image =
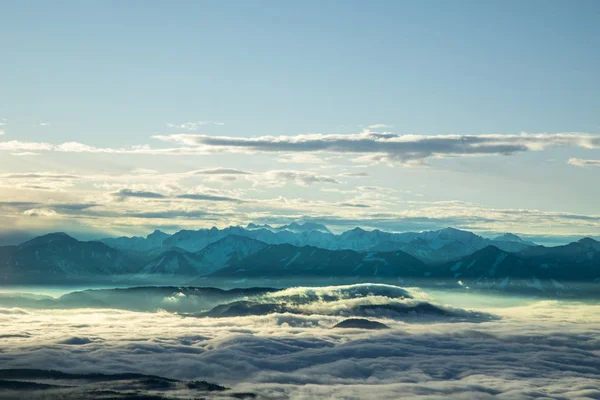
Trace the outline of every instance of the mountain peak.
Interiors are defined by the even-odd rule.
[[[247,230],[251,230],[264,229],[272,230],[272,228],[271,226],[267,224],[260,225],[250,222],[252,223],[246,224],[248,225],[244,228]]]
[[[292,222],[292,223],[280,227],[278,230],[289,230],[293,232],[304,232],[317,231],[327,233],[331,233],[329,229],[325,225],[313,222]]]
[[[471,240],[475,238],[480,238],[479,236],[472,232],[458,229],[450,227],[445,227],[447,228],[441,229],[436,231],[424,232],[424,236],[435,237],[442,239],[450,239],[462,241],[465,240]]]
[[[598,241],[594,239],[589,237],[586,237],[579,240],[578,239],[578,243],[590,248],[592,248],[596,250],[600,250],[600,241]]]
[[[511,233],[505,233],[503,234],[493,238],[493,240],[500,241],[519,242],[523,242],[523,239],[516,235]]]
[[[441,231],[439,232],[447,232],[451,233],[460,232],[467,232],[456,228],[451,227],[447,227],[439,230]]]
[[[20,245],[22,247],[34,246],[43,244],[47,244],[58,241],[70,240],[74,241],[77,240],[67,234],[63,232],[54,232],[34,238]]]
[[[148,239],[155,239],[164,238],[170,235],[161,231],[157,229],[146,237]]]
[[[362,235],[366,233],[367,231],[359,227],[355,227],[355,228],[348,230],[342,233],[342,237],[346,237],[356,235]]]

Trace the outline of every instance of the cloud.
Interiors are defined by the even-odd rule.
[[[156,211],[138,212],[128,213],[122,216],[125,217],[137,218],[160,219],[168,219],[184,217],[185,218],[200,218],[209,221],[213,221],[220,220],[223,216],[202,210],[166,210],[162,211]]]
[[[600,167],[600,160],[580,159],[576,158],[572,158],[568,160],[568,164],[573,165],[579,167]]]
[[[241,202],[241,200],[239,199],[226,196],[215,195],[203,193],[189,193],[172,196],[150,191],[140,191],[124,188],[110,194],[121,201],[128,198],[153,199],[176,199],[189,200],[210,201],[214,201],[218,202],[222,201],[233,202]]]
[[[419,135],[399,135],[391,133],[378,133],[367,130],[361,133],[345,135],[321,134],[310,134],[291,136],[267,136],[251,138],[182,134],[153,136],[157,140],[191,146],[206,150],[290,153],[310,153],[323,152],[370,155],[372,161],[384,162],[417,163],[432,157],[482,156],[489,155],[510,155],[518,152],[537,151],[552,147],[572,147],[595,148],[600,147],[600,136],[596,135],[577,133],[535,134],[524,133],[520,134],[452,135],[425,136]]]
[[[346,207],[363,208],[370,208],[371,206],[366,204],[343,202],[345,203],[340,203],[340,206]]]
[[[309,186],[313,184],[339,184],[340,182],[336,179],[329,176],[316,174],[308,171],[284,170],[273,170],[260,174],[259,179],[255,180],[255,185],[270,186],[276,187],[281,186],[288,182],[293,182],[301,186]]]
[[[313,164],[323,164],[324,160],[316,155],[308,153],[293,153],[289,154],[282,154],[278,159],[279,162],[286,163]]]
[[[137,191],[129,189],[121,189],[116,192],[110,194],[122,200],[129,198],[155,199],[163,199],[168,196],[159,193],[148,191]]]
[[[373,124],[368,126],[367,128],[370,129],[376,129],[391,128],[394,126],[380,123],[378,124]]]
[[[76,175],[68,174],[44,173],[19,173],[17,174],[8,174],[0,175],[0,178],[13,179],[39,179],[60,180],[65,180],[80,179],[80,176]]]
[[[243,177],[252,182],[257,186],[279,187],[291,182],[303,186],[309,186],[318,183],[324,183],[339,184],[340,182],[334,178],[329,176],[323,175],[308,171],[286,170],[272,170],[264,172],[254,172],[230,168],[213,168],[209,169],[197,170],[188,172],[187,175],[205,175],[218,177],[219,180],[235,180],[237,176]]]
[[[369,175],[368,173],[364,172],[359,172],[355,173],[349,172],[346,172],[338,174],[338,176],[349,177],[368,177]]]
[[[12,152],[14,153],[9,153],[13,156],[38,156],[39,154],[40,153],[30,152]]]
[[[36,172],[34,173],[22,173],[0,174],[0,187],[29,189],[38,190],[48,190],[57,191],[74,185],[76,181],[80,180],[82,176],[72,174]]]
[[[0,142],[0,150],[15,151],[54,151],[57,147],[52,145],[48,143],[32,142],[28,142],[18,141],[13,140],[11,141],[4,141]]]
[[[176,196],[176,198],[181,199],[191,200],[212,201],[238,202],[243,202],[239,199],[225,196],[219,196],[207,194],[199,194],[194,193],[190,194],[184,194]]]
[[[210,169],[205,169],[192,171],[187,174],[195,175],[251,175],[252,172],[245,171],[237,169],[231,168],[214,168]]]
[[[45,208],[41,208],[37,209],[30,209],[23,212],[23,216],[24,215],[28,217],[54,217],[58,214],[54,210]]]
[[[327,153],[356,154],[358,162],[379,162],[412,166],[422,166],[426,159],[467,156],[508,155],[528,151],[538,151],[553,147],[565,147],[596,148],[600,147],[600,136],[582,133],[500,134],[470,135],[400,135],[392,133],[378,133],[367,130],[361,133],[345,135],[323,134],[310,134],[291,136],[267,136],[251,138],[186,134],[158,135],[152,137],[163,142],[176,143],[184,147],[166,148],[153,148],[148,145],[141,145],[128,148],[100,148],[76,142],[53,144],[41,142],[6,141],[0,143],[0,150],[16,152],[25,151],[35,152],[46,151],[78,153],[131,154],[162,155],[201,155],[221,152],[303,154]]]
[[[133,172],[131,173],[136,174],[147,175],[158,174],[158,171],[153,169],[141,168],[137,168],[131,171]]]
[[[0,207],[32,207],[40,203],[35,202],[19,201],[18,201],[0,201]]]
[[[114,373],[135,372],[188,380],[207,380],[230,386],[236,391],[255,392],[260,399],[318,398],[345,399],[374,398],[388,400],[403,398],[491,399],[496,398],[596,398],[600,392],[600,370],[598,366],[600,308],[597,304],[564,300],[513,299],[509,306],[492,296],[465,293],[463,302],[480,305],[476,312],[490,312],[500,317],[483,323],[468,321],[458,323],[442,320],[373,317],[392,328],[384,331],[368,331],[356,329],[330,329],[346,317],[319,311],[328,309],[326,301],[311,316],[274,313],[269,315],[226,318],[187,318],[171,312],[137,312],[114,309],[29,309],[0,306],[0,322],[4,335],[0,363],[5,368],[41,368],[80,373],[101,372]],[[459,296],[436,292],[440,302],[456,302]],[[90,338],[78,346],[61,344],[74,338]],[[343,311],[343,300],[334,303]]]
[[[188,130],[190,131],[194,131],[198,130],[203,126],[208,125],[212,125],[221,126],[226,125],[222,122],[206,121],[197,121],[193,122],[189,122],[177,124],[173,123],[166,123],[167,127],[171,128]]]
[[[34,208],[50,208],[54,210],[67,211],[77,211],[86,210],[99,205],[95,203],[55,203],[51,202],[45,203],[39,202],[17,201],[11,201],[7,202],[0,202],[0,208],[6,207],[9,208],[23,209]]]

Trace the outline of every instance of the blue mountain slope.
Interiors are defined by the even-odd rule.
[[[350,250],[329,250],[308,246],[298,247],[287,244],[281,245],[271,245],[262,250],[232,264],[216,272],[215,276],[264,277],[306,276],[341,277],[361,276],[366,277],[393,277],[422,275],[427,267],[421,261],[403,252],[377,253],[361,253]]]

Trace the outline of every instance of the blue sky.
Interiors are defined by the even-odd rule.
[[[353,225],[394,230],[429,229],[451,225],[486,233],[509,230],[530,235],[600,235],[599,181],[600,71],[600,4],[595,1],[453,1],[175,2],[54,2],[2,1],[0,117],[0,188],[3,202],[0,211],[4,235],[60,229],[89,234],[140,234],[155,226],[171,229],[243,223],[253,220],[283,222],[300,217],[327,220],[342,229]],[[194,201],[180,197],[188,194],[215,196]],[[464,146],[465,137],[485,147]],[[226,138],[215,146],[211,138]],[[256,137],[269,137],[256,146]]]

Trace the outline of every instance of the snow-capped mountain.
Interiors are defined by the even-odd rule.
[[[292,222],[294,223],[277,228],[277,231],[287,230],[293,232],[297,233],[302,232],[312,232],[316,231],[326,233],[331,233],[331,231],[324,225],[312,222],[306,222],[302,223]]]
[[[438,231],[428,231],[420,233],[407,233],[396,235],[392,235],[388,241],[384,241],[370,248],[370,250],[377,251],[389,251],[400,250],[412,255],[427,263],[441,263],[457,259],[473,253],[486,247],[492,245],[509,252],[515,252],[520,251],[529,246],[529,245],[521,241],[493,239],[487,239],[468,231],[459,230],[454,228],[446,228]],[[506,239],[511,238],[502,236],[502,239]],[[401,239],[409,239],[405,241],[401,241]],[[518,238],[515,234],[514,237]]]
[[[0,282],[11,283],[72,281],[94,277],[132,276],[136,279],[155,276],[279,277],[289,276],[318,277],[433,278],[487,282],[505,287],[514,279],[543,279],[559,282],[572,280],[591,281],[600,279],[600,242],[587,238],[560,247],[529,246],[511,235],[503,235],[496,239],[487,239],[466,231],[448,228],[438,231],[399,234],[356,228],[338,235],[321,231],[293,232],[287,229],[275,232],[264,228],[249,230],[242,227],[220,228],[182,231],[170,236],[158,231],[145,238],[118,238],[108,242],[120,247],[131,244],[133,248],[113,248],[102,242],[81,242],[64,233],[49,234],[35,238],[18,246],[0,247]]]
[[[287,230],[295,233],[304,232],[310,232],[317,231],[325,233],[331,233],[331,231],[324,225],[312,222],[304,222],[302,223],[294,222],[290,224],[277,227],[273,227],[267,224],[262,225],[258,225],[253,223],[248,224],[245,229],[248,230],[266,229],[275,232],[279,232]]]
[[[531,245],[514,235],[507,234],[497,239],[487,239],[471,232],[450,228],[435,231],[395,233],[355,228],[338,235],[331,233],[327,227],[316,223],[306,222],[302,224],[294,223],[276,228],[266,225],[249,224],[245,227],[235,226],[220,229],[216,228],[193,230],[183,230],[166,237],[162,234],[155,239],[148,238],[127,238],[105,239],[104,242],[118,249],[129,251],[144,251],[159,254],[171,248],[180,248],[190,252],[197,252],[209,245],[231,235],[249,238],[269,244],[290,244],[296,246],[312,246],[330,250],[379,251],[402,251],[412,255],[427,263],[441,263],[463,257],[487,246],[492,245],[509,252],[518,252]]]

